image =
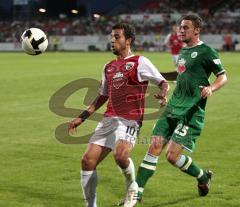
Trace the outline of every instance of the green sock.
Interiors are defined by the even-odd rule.
[[[192,176],[196,178],[201,183],[207,182],[208,178],[205,172],[193,161],[191,157],[183,155],[181,155],[180,159],[176,162],[176,166],[180,169],[187,174]]]
[[[144,189],[145,186],[150,177],[154,174],[155,169],[156,171],[157,160],[158,162],[158,157],[150,154],[146,154],[145,158],[144,159],[140,165],[138,169],[138,171],[136,181],[138,183],[139,189],[138,195],[141,197],[143,193]]]

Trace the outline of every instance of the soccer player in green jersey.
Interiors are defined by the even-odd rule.
[[[141,199],[145,185],[148,180],[153,174],[156,169],[158,158],[165,146],[167,146],[166,155],[166,159],[174,166],[178,168],[185,173],[196,178],[198,186],[198,191],[200,196],[205,196],[208,194],[212,173],[210,170],[204,170],[189,156],[184,155],[184,149],[191,152],[194,150],[196,139],[200,134],[204,124],[205,109],[207,98],[211,96],[213,92],[217,91],[227,82],[227,78],[218,55],[216,51],[204,43],[199,38],[202,25],[202,21],[200,17],[194,14],[190,14],[182,17],[180,21],[180,37],[183,42],[186,43],[186,47],[182,48],[178,61],[178,71],[177,84],[172,96],[169,101],[164,112],[157,121],[153,129],[152,136],[152,141],[147,153],[138,170],[137,178],[137,182],[139,186],[139,199]],[[215,80],[209,84],[209,78],[212,72],[216,76]]]

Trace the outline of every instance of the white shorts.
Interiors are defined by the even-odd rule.
[[[134,146],[140,129],[139,125],[136,121],[132,120],[127,120],[123,118],[117,117],[104,117],[101,122],[99,122],[92,137],[90,138],[89,143],[93,143],[97,145],[102,146],[109,148],[113,150],[115,147],[115,143],[119,140],[124,140],[130,143]]]

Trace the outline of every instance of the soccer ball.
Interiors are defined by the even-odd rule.
[[[25,30],[22,35],[21,38],[22,49],[28,54],[31,55],[38,55],[44,52],[47,48],[48,44],[48,40],[46,34],[41,30],[37,28],[32,28]]]

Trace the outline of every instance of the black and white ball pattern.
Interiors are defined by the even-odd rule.
[[[41,29],[35,28],[31,28],[26,30],[25,30],[22,35],[21,38],[22,47],[25,52],[30,55],[38,55],[44,52],[47,48],[48,44],[48,40],[46,35]]]

